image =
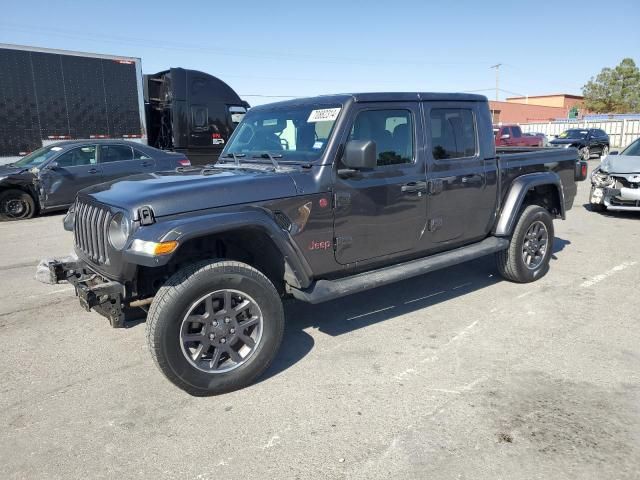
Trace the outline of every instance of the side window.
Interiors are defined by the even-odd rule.
[[[519,126],[512,126],[511,128],[512,134],[514,138],[519,138],[522,136],[522,132]]]
[[[152,158],[148,155],[134,148],[133,151],[133,159],[137,159],[144,160],[150,159]]]
[[[411,163],[414,157],[413,146],[413,132],[412,115],[409,110],[371,110],[363,111],[358,114],[352,127],[349,140],[371,140],[375,142],[378,157],[377,162],[378,166]]]
[[[435,160],[471,157],[477,154],[477,138],[475,118],[471,109],[465,109],[445,108],[443,109],[432,109],[430,114],[432,151],[433,156]],[[503,130],[502,134],[509,133]]]
[[[192,130],[197,131],[201,131],[208,130],[209,126],[208,121],[208,108],[204,106],[191,106],[192,120]]]
[[[132,148],[128,146],[124,145],[102,145],[100,152],[100,163],[107,163],[120,161],[133,160],[133,155]]]
[[[90,146],[85,146],[74,148],[61,155],[56,161],[60,167],[69,167],[91,165],[96,164],[96,147],[92,145]]]

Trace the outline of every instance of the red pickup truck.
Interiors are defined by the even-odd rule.
[[[511,146],[516,147],[543,147],[543,139],[540,137],[523,135],[521,128],[517,125],[502,125],[500,126],[494,126],[493,129],[496,147],[507,147]]]

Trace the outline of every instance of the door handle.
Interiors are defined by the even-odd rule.
[[[473,174],[475,175],[471,175],[463,176],[461,180],[462,183],[467,184],[481,183],[483,179],[483,176],[479,174]]]
[[[98,170],[94,168],[91,168],[88,172],[88,173],[93,174],[98,173]]]
[[[427,193],[427,186],[426,182],[419,181],[421,182],[410,182],[401,186],[401,192],[406,193]]]
[[[142,163],[143,168],[144,167],[148,167],[152,165],[150,163],[145,161],[145,162]]]

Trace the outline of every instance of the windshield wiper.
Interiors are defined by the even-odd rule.
[[[253,156],[253,158],[267,158],[270,160],[274,167],[275,171],[279,171],[279,164],[276,159],[277,158],[282,158],[283,156],[284,155],[280,154],[273,155],[268,152],[261,153],[263,154]]]
[[[233,158],[236,167],[240,167],[240,160],[238,159],[245,157],[246,155],[242,153],[237,154],[232,152],[225,155],[229,158]]]

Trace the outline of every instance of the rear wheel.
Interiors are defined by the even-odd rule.
[[[284,316],[281,300],[274,286],[261,272],[246,264],[232,261],[204,261],[185,268],[174,274],[158,292],[150,308],[147,323],[147,338],[152,355],[159,369],[175,385],[193,395],[201,396],[220,394],[248,386],[268,367],[275,356],[282,338],[284,327]]]
[[[11,189],[0,193],[0,219],[5,220],[18,220],[32,218],[36,212],[34,199],[27,193],[23,191],[15,189]]]
[[[515,282],[522,283],[532,282],[544,276],[548,271],[554,236],[553,222],[550,213],[544,208],[538,205],[528,205],[522,212],[511,237],[509,248],[496,254],[497,265],[500,273],[505,279]]]

